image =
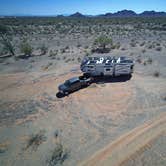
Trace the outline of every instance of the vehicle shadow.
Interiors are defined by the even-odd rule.
[[[94,77],[94,81],[93,79],[92,83],[100,84],[109,83],[124,82],[125,82],[131,79],[132,77],[132,75],[125,75],[123,76],[112,77],[100,76],[98,77]]]
[[[132,75],[125,75],[123,76],[111,77],[101,76],[93,77],[93,79],[91,83],[91,84],[95,83],[98,84],[113,83],[121,82],[125,82],[131,79],[132,77]],[[69,93],[71,94],[66,95],[59,92],[56,93],[56,97],[58,98],[62,98],[66,96],[68,96],[73,93],[82,89],[88,87],[88,86],[84,87],[83,87],[79,89],[72,92]]]

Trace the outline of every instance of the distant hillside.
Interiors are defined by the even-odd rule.
[[[70,17],[71,17],[77,18],[88,17],[78,12],[75,13],[69,16]]]
[[[114,17],[134,17],[138,15],[133,11],[131,10],[121,10],[123,11],[119,11],[113,14]]]
[[[108,17],[106,18],[113,17],[166,17],[166,12],[162,12],[150,11],[145,11],[141,13],[137,14],[137,13],[131,10],[121,10],[123,11],[119,11],[114,13],[110,13],[102,14],[95,17]],[[80,18],[87,17],[91,17],[93,16],[84,15],[78,12],[75,13],[69,16],[70,17]]]
[[[166,12],[162,12],[148,11],[144,11],[143,13],[139,14],[140,16],[151,17],[161,17],[166,16]]]

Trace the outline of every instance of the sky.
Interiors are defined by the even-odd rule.
[[[48,15],[71,14],[77,12],[79,12],[83,14],[92,15],[103,14],[109,12],[116,12],[125,9],[132,10],[138,13],[141,13],[142,11],[149,10],[162,11],[166,11],[166,0],[0,0],[0,15]]]

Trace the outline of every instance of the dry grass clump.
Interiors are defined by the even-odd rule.
[[[5,153],[8,149],[9,143],[10,142],[6,141],[2,143],[0,143],[0,154],[3,153]]]
[[[45,71],[49,69],[49,67],[53,65],[52,61],[51,63],[50,61],[47,65],[42,67],[43,71]]]
[[[149,64],[152,64],[153,61],[152,58],[148,58],[146,62]]]
[[[155,71],[153,74],[154,77],[159,77],[160,76],[160,72],[159,71]]]
[[[143,48],[142,53],[145,53],[146,51],[146,49],[144,49]]]
[[[162,49],[162,47],[158,46],[157,48],[156,46],[156,51],[161,51]]]
[[[40,145],[45,141],[46,141],[45,131],[44,130],[40,130],[38,133],[30,135],[28,141],[27,140],[27,145],[25,149],[26,150],[30,148],[31,146],[32,148],[32,150],[36,151],[38,149],[39,145]]]
[[[145,45],[145,41],[144,41],[141,43],[140,44],[141,47]]]
[[[67,159],[69,155],[69,151],[63,147],[64,146],[60,143],[57,143],[53,151],[52,152],[50,157],[47,161],[48,166],[54,166],[59,164],[60,165]]]

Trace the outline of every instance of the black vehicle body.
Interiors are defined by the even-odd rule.
[[[58,88],[60,93],[65,94],[65,95],[70,93],[71,92],[75,91],[83,87],[90,85],[90,84],[92,80],[91,78],[83,77],[85,76],[81,76],[79,77],[74,77],[70,79],[65,81],[63,84],[59,85],[59,86]]]

